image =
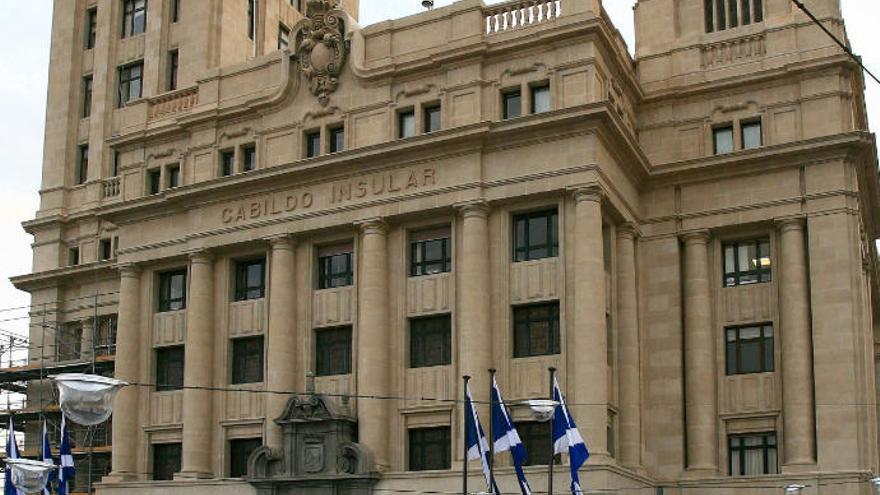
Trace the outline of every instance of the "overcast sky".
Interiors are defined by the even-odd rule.
[[[0,330],[23,330],[27,326],[21,321],[2,321],[22,315],[22,312],[3,312],[3,309],[29,304],[27,295],[14,289],[8,281],[8,277],[29,272],[31,268],[31,238],[22,231],[19,223],[33,217],[38,204],[37,190],[40,184],[42,157],[42,146],[51,23],[51,0],[31,0],[24,2],[1,0],[0,5],[0,143],[5,154],[0,171],[0,239],[4,239],[4,248],[0,257]],[[880,45],[880,35],[875,29],[880,16],[880,0],[843,0],[843,9],[851,42],[856,52],[863,56],[866,65],[880,75],[880,51],[869,51]],[[402,17],[421,11],[420,0],[361,0],[361,25],[368,25],[385,19]],[[632,48],[633,40],[632,0],[604,0],[605,8]],[[871,122],[880,123],[880,85],[868,81],[868,106]],[[437,8],[449,4],[453,0],[437,0]],[[821,0],[807,0],[807,5]]]

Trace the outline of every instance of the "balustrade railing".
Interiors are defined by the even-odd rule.
[[[102,194],[103,198],[114,198],[120,195],[121,189],[121,182],[120,177],[112,177],[104,180]]]
[[[149,100],[148,115],[148,120],[153,120],[169,116],[178,113],[188,111],[198,104],[198,87],[192,87],[166,94],[160,95]]]
[[[561,16],[563,0],[519,0],[489,7],[485,11],[485,24],[486,34],[490,35],[528,27],[557,19]]]

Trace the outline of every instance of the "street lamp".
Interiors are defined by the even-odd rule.
[[[18,458],[14,459],[6,459],[5,462],[10,467],[11,475],[11,481],[15,488],[26,493],[37,493],[41,492],[46,488],[51,474],[57,467],[53,464],[47,463],[39,461]]]
[[[62,374],[52,377],[59,390],[59,400],[62,411],[67,418],[79,424],[86,426],[93,426],[105,422],[112,414],[113,402],[118,391],[129,383],[110,378],[94,375],[71,373],[69,374]]]
[[[557,401],[546,399],[529,399],[514,403],[517,405],[525,406],[529,408],[533,420],[540,422],[547,422],[552,418],[556,408],[559,404]]]
[[[800,494],[803,489],[806,488],[804,485],[796,484],[790,484],[784,487],[784,493],[787,495],[795,495]]]
[[[880,495],[880,476],[871,479],[870,481],[874,488],[875,494]]]

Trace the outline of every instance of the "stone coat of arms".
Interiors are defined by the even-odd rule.
[[[309,82],[311,91],[318,99],[322,106],[327,106],[330,94],[338,88],[338,77],[343,67],[348,51],[345,35],[345,13],[337,8],[338,0],[308,0],[305,18],[298,36],[299,43],[297,53],[302,71]]]

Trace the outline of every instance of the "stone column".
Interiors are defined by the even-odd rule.
[[[267,381],[267,389],[274,391],[294,391],[296,386],[295,367],[297,352],[295,309],[296,305],[295,280],[295,243],[288,235],[271,239],[271,258],[269,278],[268,305],[269,319],[266,343]],[[274,420],[282,414],[289,397],[270,393],[266,398],[266,432],[266,445],[281,450],[283,437],[281,427],[275,424]]]
[[[488,369],[492,367],[491,309],[490,286],[490,268],[488,218],[489,209],[485,202],[479,201],[458,206],[462,221],[461,236],[461,251],[456,257],[456,270],[458,301],[458,354],[460,375],[468,375],[472,377],[470,386],[474,399],[478,401],[488,401],[488,390],[489,384]],[[488,421],[488,407],[481,417]]]
[[[779,222],[781,262],[779,269],[781,274],[780,287],[780,302],[782,362],[783,410],[785,465],[815,465],[814,452],[815,448],[814,437],[815,432],[813,394],[813,362],[809,300],[809,292],[803,219],[795,218]]]
[[[717,419],[715,361],[715,338],[713,330],[710,291],[710,275],[708,257],[709,233],[704,231],[686,234],[683,238],[685,245],[684,283],[685,311],[685,379],[688,470],[700,475],[716,473],[718,464]]]
[[[118,307],[118,327],[116,353],[115,378],[134,383],[140,382],[140,314],[141,286],[140,281],[141,271],[136,265],[123,265],[120,269],[120,287]],[[113,446],[112,471],[108,481],[127,481],[136,479],[138,475],[137,458],[139,434],[139,389],[133,385],[122,389],[115,398],[112,426],[112,442]]]
[[[573,263],[575,291],[573,327],[569,333],[568,340],[570,346],[567,352],[570,371],[565,382],[571,396],[572,413],[576,417],[587,444],[597,456],[607,456],[608,386],[606,303],[602,210],[603,191],[598,187],[578,188],[572,192],[576,204],[575,219],[575,236],[573,240]]]
[[[624,466],[636,468],[641,466],[641,409],[639,315],[636,267],[635,238],[636,234],[635,226],[630,223],[617,227],[617,275],[618,295],[617,299],[619,394],[620,405],[619,418],[619,429],[620,463]]]
[[[390,361],[388,355],[390,342],[388,312],[388,272],[387,225],[379,218],[360,222],[361,236],[360,277],[357,282],[359,291],[357,341],[357,395],[388,396],[390,388]],[[390,469],[389,434],[390,412],[389,401],[365,399],[357,402],[360,443],[364,444],[373,452],[377,468],[382,471]]]
[[[214,358],[214,287],[213,258],[208,252],[197,252],[190,255],[189,285],[186,321],[184,379],[183,406],[183,428],[182,467],[179,478],[209,478],[213,476],[212,463],[213,448],[212,443],[214,421],[213,414],[213,395],[210,391],[189,387],[213,387]]]

